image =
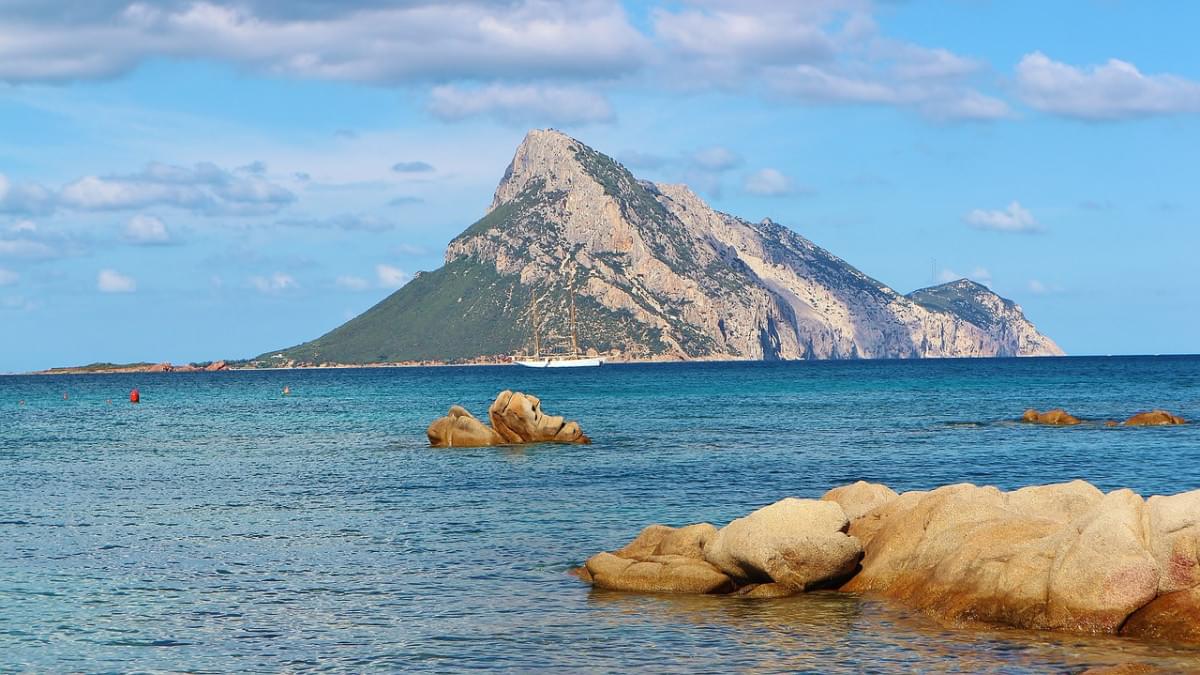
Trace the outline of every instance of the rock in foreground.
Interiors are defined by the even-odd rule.
[[[1126,420],[1123,424],[1126,426],[1150,426],[1179,425],[1186,424],[1185,420],[1166,411],[1162,410],[1154,410],[1154,411],[1138,413]]]
[[[1080,424],[1080,420],[1062,409],[1054,409],[1041,413],[1034,409],[1027,409],[1023,415],[1021,421],[1034,424],[1071,426]]]
[[[732,593],[753,597],[775,597],[844,581],[839,590],[879,594],[951,623],[985,622],[1023,628],[1116,634],[1200,643],[1200,491],[1145,500],[1125,488],[1105,494],[1084,480],[1010,491],[964,484],[898,495],[884,486],[860,482],[832,490],[819,501],[786,498],[714,532],[709,524],[677,529],[654,525],[623,549],[591,558],[582,577],[600,588],[646,592]],[[687,538],[688,546],[663,548],[672,537]]]
[[[575,421],[566,422],[561,416],[548,416],[541,411],[539,399],[533,395],[505,390],[499,394],[488,410],[490,427],[470,414],[467,410],[457,405],[452,406],[445,417],[436,420],[427,427],[427,435],[433,447],[473,447],[540,442],[591,443]]]

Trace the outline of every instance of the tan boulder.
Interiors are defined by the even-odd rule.
[[[536,396],[506,390],[500,393],[489,409],[489,418],[493,428],[507,443],[523,443],[549,441],[579,443],[589,443],[590,439],[584,435],[576,422],[567,422],[560,416],[552,416],[544,414],[540,407],[540,401]]]
[[[1087,484],[1071,483],[1006,494],[992,487],[957,485],[943,487],[913,499],[898,498],[883,507],[903,506],[883,515],[866,547],[861,572],[842,588],[852,591],[876,591],[948,620],[978,620],[1036,629],[1056,629],[1086,632],[1114,632],[1129,614],[1155,597],[1159,568],[1149,550],[1145,501],[1126,489],[1099,498]]]
[[[163,362],[156,364],[152,365],[145,368],[145,372],[172,372],[172,364],[168,362]]]
[[[576,422],[564,422],[562,417],[545,415],[540,408],[540,401],[534,396],[506,391],[500,393],[488,411],[492,427],[486,425],[460,406],[452,406],[447,415],[432,422],[427,429],[427,435],[433,447],[474,447],[518,443],[546,442],[544,441],[590,444],[590,439],[584,435]]]
[[[760,584],[752,584],[742,587],[737,591],[737,595],[743,597],[753,599],[768,599],[788,597],[798,594],[800,591],[786,584],[778,583],[762,583]]]
[[[1200,585],[1200,490],[1169,496],[1152,496],[1146,501],[1149,514],[1150,548],[1160,569],[1159,594],[1165,594],[1187,589]]]
[[[708,523],[699,523],[674,529],[661,539],[652,554],[662,556],[680,556],[704,560],[705,556],[704,552],[705,548],[718,531],[716,527]]]
[[[600,553],[587,560],[585,567],[593,585],[604,589],[637,592],[707,594],[731,592],[735,586],[730,578],[705,561],[683,556],[650,556],[644,559],[625,558],[609,553]]]
[[[621,548],[613,552],[617,556],[630,559],[638,559],[654,555],[660,543],[670,534],[676,530],[672,527],[659,524],[654,524],[644,528],[632,541]]]
[[[1060,408],[1046,411],[1045,413],[1040,413],[1034,409],[1029,409],[1024,412],[1021,421],[1028,423],[1047,425],[1078,425],[1081,421],[1064,410]]]
[[[476,447],[496,445],[504,442],[497,434],[463,408],[456,405],[450,408],[447,415],[434,421],[427,429],[427,435],[432,446],[437,447]]]
[[[1150,426],[1179,425],[1186,424],[1185,420],[1166,411],[1162,410],[1152,410],[1154,411],[1137,413],[1122,423],[1126,426]]]
[[[849,523],[842,508],[836,502],[787,498],[733,521],[716,533],[704,548],[705,558],[723,572],[741,582],[772,582],[785,584],[797,590],[805,590],[837,582],[853,573],[863,551],[859,541],[845,533]]]
[[[896,492],[885,485],[869,483],[860,480],[852,484],[834,488],[823,495],[820,500],[836,502],[841,506],[848,520],[852,522],[889,502],[899,496]]]
[[[1190,589],[1172,592],[1160,596],[1130,616],[1120,631],[1122,635],[1141,638],[1177,642],[1200,643],[1200,587],[1194,587]]]

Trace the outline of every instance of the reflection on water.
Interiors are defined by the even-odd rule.
[[[1027,407],[1063,407],[1090,419],[1122,419],[1138,407],[1163,406],[1189,419],[1200,418],[1200,358],[615,366],[579,373],[505,367],[0,378],[0,671],[288,671],[321,668],[343,671],[556,670],[895,672],[1076,672],[1088,666],[1144,661],[1180,671],[1200,662],[1200,651],[1123,640],[988,629],[954,629],[871,599],[826,592],[785,599],[637,596],[594,591],[565,573],[594,552],[619,547],[648,523],[726,522],[786,496],[816,497],[832,486],[865,478],[904,491],[969,480],[1005,488],[1085,477],[1105,490],[1128,486],[1146,495],[1200,488],[1200,425],[1163,429],[1045,428],[1012,422]],[[532,390],[555,413],[580,421],[594,445],[428,449],[424,427],[454,402],[481,413],[501,389]],[[111,405],[137,386],[142,404]]]

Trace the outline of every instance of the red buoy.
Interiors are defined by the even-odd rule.
[[[140,403],[140,394],[138,389],[134,388],[130,393],[129,398],[130,402],[134,404]]]

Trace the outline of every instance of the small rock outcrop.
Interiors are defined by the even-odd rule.
[[[1164,410],[1154,410],[1149,412],[1137,413],[1123,422],[1124,426],[1154,426],[1177,425],[1187,424],[1185,420]]]
[[[223,360],[215,361],[204,367],[204,370],[211,372],[218,371],[227,370],[228,368],[227,362]]]
[[[489,409],[490,427],[470,414],[465,408],[455,405],[450,408],[447,415],[434,421],[426,430],[431,446],[438,447],[477,447],[498,445],[543,442],[555,442],[588,444],[590,440],[575,421],[566,422],[561,416],[550,416],[543,413],[540,407],[540,399],[532,395],[505,390],[499,394]]]
[[[1080,424],[1080,420],[1062,409],[1058,408],[1041,413],[1034,409],[1029,409],[1025,411],[1021,419],[1022,422],[1035,424],[1068,426]]]
[[[1085,481],[1005,490],[962,484],[899,494],[882,485],[860,482],[828,491],[819,501],[787,498],[718,529],[706,524],[677,529],[659,525],[648,527],[624,549],[592,557],[579,576],[599,587],[646,592],[736,593],[749,598],[777,597],[840,583],[839,590],[883,596],[951,623],[989,623],[1032,629],[1121,635],[1200,644],[1200,491],[1144,499],[1127,488],[1104,493]]]

